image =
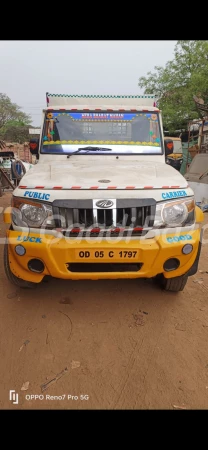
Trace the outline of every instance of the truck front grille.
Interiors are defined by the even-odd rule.
[[[104,236],[110,236],[114,237],[121,234],[126,235],[132,234],[133,235],[143,235],[153,226],[154,220],[156,203],[154,199],[116,199],[114,202],[113,208],[105,209],[106,208],[100,209],[95,207],[95,201],[89,200],[55,200],[53,203],[53,212],[55,219],[56,228],[61,229],[64,235],[71,237],[76,237],[81,234],[83,237],[87,236],[96,237],[100,235]]]

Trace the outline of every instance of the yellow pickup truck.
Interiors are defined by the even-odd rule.
[[[79,96],[47,94],[47,108],[43,111],[41,133],[39,143],[31,142],[31,152],[36,152],[38,163],[24,175],[12,196],[12,207],[4,213],[4,221],[9,224],[4,255],[4,265],[8,280],[21,287],[34,287],[47,276],[69,280],[93,279],[154,278],[158,280],[162,288],[169,291],[182,291],[189,276],[196,273],[201,249],[200,224],[203,220],[203,213],[195,204],[194,194],[187,181],[180,173],[165,163],[166,156],[173,153],[173,142],[164,138],[161,112],[155,105],[154,96]]]

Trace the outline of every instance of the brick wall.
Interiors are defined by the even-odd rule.
[[[3,150],[6,151],[10,151],[14,152],[14,153],[17,158],[22,160],[26,162],[32,162],[32,155],[30,154],[29,147],[28,143],[23,144],[13,143],[6,142],[6,149]]]

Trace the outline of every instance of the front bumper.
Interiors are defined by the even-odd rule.
[[[58,238],[48,234],[30,233],[11,230],[7,230],[7,239],[9,250],[9,260],[10,268],[14,275],[24,280],[39,283],[43,279],[46,274],[56,278],[77,280],[82,279],[104,279],[133,278],[150,278],[163,273],[166,279],[186,274],[193,265],[196,259],[200,241],[200,229],[194,230],[162,234],[153,238],[147,239],[132,239],[127,242],[125,238],[119,240],[113,239],[110,242],[106,240],[99,241],[95,238],[78,240],[64,237]],[[96,271],[69,271],[70,263],[82,263],[82,266],[89,263],[96,263]],[[112,272],[110,269],[112,263],[118,264],[119,270],[119,263],[133,263],[142,266],[136,271],[132,271],[128,270],[128,264],[126,271],[120,270]],[[45,267],[42,273],[31,272],[28,267],[28,264],[31,259],[38,259],[42,261]],[[180,263],[178,268],[170,272],[164,271],[163,264],[170,258],[177,258]],[[24,256],[18,256],[15,250],[16,245],[21,245],[25,248],[26,252]],[[182,254],[182,248],[187,244],[191,244],[193,248],[192,252],[188,255]],[[109,264],[109,271],[99,272],[99,263]],[[101,258],[95,258],[95,250],[98,254],[105,255]],[[134,259],[128,259],[128,255],[135,255]],[[81,251],[82,258],[78,255]]]

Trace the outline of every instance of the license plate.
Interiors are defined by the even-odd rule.
[[[94,250],[76,250],[76,259],[81,260],[90,261],[88,260],[103,261],[105,260],[110,261],[114,260],[121,261],[126,261],[132,260],[130,261],[138,260],[139,252],[138,250],[129,250],[117,249],[111,250],[107,249],[103,250],[96,250],[92,249]]]

